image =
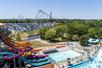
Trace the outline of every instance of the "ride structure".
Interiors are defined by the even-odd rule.
[[[2,61],[7,60],[5,61],[16,59],[18,58],[19,59],[23,62],[27,64],[28,65],[29,63],[30,67],[37,67],[45,65],[50,64],[52,63],[51,59],[47,56],[49,55],[41,54],[43,55],[37,55],[23,56],[22,55],[27,52],[32,50],[33,48],[29,46],[31,44],[27,43],[23,43],[25,42],[20,43],[16,43],[12,41],[9,37],[8,38],[2,30],[2,28],[0,25],[0,39],[8,46],[8,50],[4,51],[6,50],[0,50],[0,61]],[[27,46],[23,48],[22,44],[23,45],[24,45],[27,44]],[[18,46],[19,44],[20,46],[21,47]],[[0,66],[2,64],[1,62]]]

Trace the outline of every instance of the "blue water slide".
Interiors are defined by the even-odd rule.
[[[43,62],[49,60],[49,57],[45,57],[45,58],[36,59],[31,61],[31,63],[36,63]]]
[[[49,60],[45,62],[35,63],[33,63],[29,64],[33,67],[36,67],[48,64],[50,64],[52,62]]]
[[[38,67],[44,65],[49,64],[53,61],[49,60],[47,60],[43,62],[40,62],[41,61],[43,60],[39,60],[39,62],[37,60],[36,62],[34,58],[34,60],[28,59],[25,57],[21,57],[22,60],[28,64],[29,64],[33,67]],[[47,58],[46,57],[46,59],[47,59]],[[35,61],[35,62],[34,63],[34,61]]]

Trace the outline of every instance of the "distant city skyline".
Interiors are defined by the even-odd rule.
[[[36,14],[37,14],[38,10],[42,10],[46,12],[47,13],[48,13],[52,12],[53,14],[53,18],[58,18],[63,19],[61,18],[70,19],[102,19],[102,0],[0,0],[0,19],[18,18],[35,18]]]

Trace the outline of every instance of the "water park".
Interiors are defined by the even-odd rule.
[[[29,21],[25,19],[26,20],[6,20],[5,19],[3,23],[0,23],[0,67],[3,68],[101,68],[102,66],[102,59],[101,61],[102,55],[101,56],[102,48],[102,41],[100,33],[101,33],[101,29],[97,33],[97,30],[95,28],[91,28],[94,26],[90,26],[91,27],[89,30],[89,23],[87,24],[88,26],[86,26],[86,23],[76,23],[75,21],[81,22],[79,21],[81,20],[68,20],[72,22],[73,23],[66,23],[66,19],[65,21],[61,20],[61,21],[57,19],[55,20],[53,19],[52,21],[51,12],[50,15],[41,10],[39,10],[39,13],[42,13],[50,17],[50,19],[41,19],[33,20],[29,19]],[[35,23],[31,23],[32,20]],[[94,31],[96,30],[96,33],[93,32],[94,29]],[[26,22],[31,22],[29,23],[24,23]],[[23,23],[19,23],[22,22],[23,21]],[[16,22],[17,23],[13,23],[14,22]],[[7,22],[9,23],[4,23]],[[11,21],[13,22],[11,23]],[[89,21],[90,23],[90,20]],[[63,22],[65,23],[62,23]]]
[[[30,37],[31,38],[29,41],[27,40],[25,41],[17,41],[15,42],[9,37],[6,35],[9,33],[7,29],[5,29],[5,24],[1,23],[0,26],[0,37],[1,41],[0,46],[1,44],[0,51],[0,64],[1,68],[7,68],[5,67],[12,68],[81,68],[86,67],[87,64],[87,68],[95,67],[96,68],[101,68],[101,59],[100,61],[101,55],[101,50],[102,50],[101,46],[102,42],[101,42],[102,40],[91,38],[87,40],[88,44],[88,46],[86,47],[82,47],[79,42],[65,42],[51,43],[51,44],[42,40],[38,39],[40,38],[39,36],[35,36],[35,38],[32,38],[31,37],[34,37],[32,36]],[[50,45],[43,47],[36,47],[34,48],[31,43],[31,42],[35,40],[38,41],[45,43]],[[29,39],[29,36],[28,35],[28,39]],[[25,40],[27,38],[26,36]],[[51,45],[52,44],[54,45]]]
[[[0,68],[102,68],[102,0],[0,0]]]

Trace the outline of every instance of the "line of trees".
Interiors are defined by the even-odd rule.
[[[39,33],[42,39],[45,39],[51,42],[52,41],[56,42],[59,41],[77,41],[81,42],[82,45],[85,46],[87,45],[87,42],[86,41],[90,38],[102,38],[102,21],[100,20],[66,20],[68,21],[64,21],[64,23],[59,22],[61,23],[56,23],[56,25],[52,28],[46,27],[39,29]]]

